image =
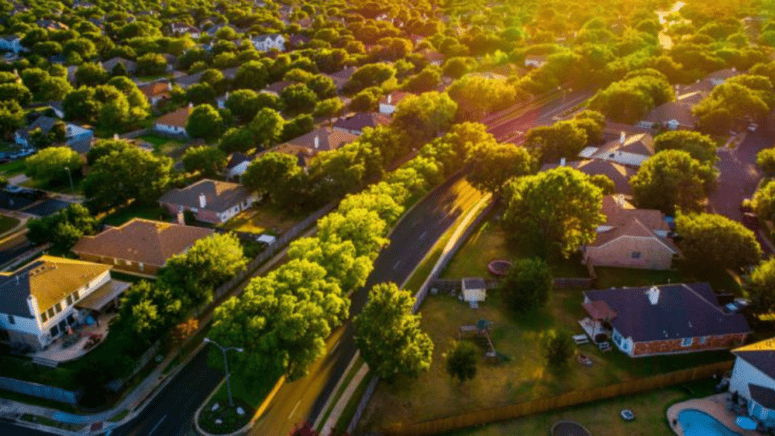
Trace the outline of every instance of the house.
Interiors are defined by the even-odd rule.
[[[304,153],[308,156],[313,156],[322,151],[329,151],[337,149],[357,139],[357,136],[343,131],[327,128],[319,128],[299,137],[290,140],[274,148],[273,151],[296,155],[300,151]]]
[[[640,167],[642,163],[655,154],[654,143],[653,137],[649,133],[644,133],[628,136],[623,130],[618,141],[610,141],[601,147],[586,147],[579,153],[579,157],[586,159],[595,159],[612,161],[618,164],[633,167]]]
[[[438,66],[442,65],[444,61],[444,55],[432,50],[427,49],[420,52],[423,56],[430,64]]]
[[[775,337],[733,350],[732,352],[736,357],[730,380],[729,391],[735,393],[747,402],[747,414],[763,425],[765,429],[775,428]]]
[[[337,130],[354,135],[361,135],[364,128],[377,128],[375,127],[386,125],[390,123],[390,119],[387,115],[379,113],[357,113],[338,120],[332,126],[334,130]]]
[[[188,35],[194,39],[198,39],[201,35],[201,31],[197,28],[193,26],[189,25],[185,23],[171,23],[170,25],[171,33],[176,36]]]
[[[278,81],[267,86],[259,92],[263,92],[279,96],[282,91],[293,83],[289,81]]]
[[[239,28],[227,23],[219,23],[221,24],[216,24],[208,28],[206,32],[209,36],[214,37],[219,30],[223,28],[231,28],[236,34],[240,34],[244,32],[244,29]]]
[[[94,135],[93,131],[76,125],[71,123],[65,122],[65,143],[75,151],[82,154],[89,151],[92,139]],[[30,134],[34,129],[39,129],[44,133],[48,134],[60,120],[55,118],[44,116],[40,116],[28,126],[15,132],[15,143],[23,148],[32,148]]]
[[[174,79],[175,84],[179,86],[183,89],[187,89],[193,85],[199,83],[200,79],[204,75],[204,71],[192,74],[180,76],[175,78]]]
[[[289,37],[288,43],[292,48],[297,49],[302,47],[309,43],[311,40],[310,38],[300,34],[294,34]]]
[[[45,255],[12,272],[0,272],[0,335],[5,336],[9,342],[25,344],[36,350],[43,350],[70,328],[79,324],[94,312],[99,312],[117,304],[118,297],[129,287],[128,283],[113,281],[110,274],[111,266]]]
[[[381,97],[379,104],[379,113],[390,115],[395,112],[396,107],[401,101],[410,96],[413,96],[413,94],[401,91],[395,91],[385,96]]]
[[[103,264],[111,265],[114,270],[130,273],[155,276],[172,256],[184,253],[198,240],[214,234],[213,229],[136,218],[118,227],[111,227],[96,235],[82,237],[72,250],[81,260]]]
[[[607,160],[585,160],[573,161],[566,163],[561,159],[560,164],[554,163],[545,164],[541,167],[541,171],[546,171],[561,166],[568,166],[584,173],[590,176],[600,175],[604,175],[614,182],[614,189],[616,193],[630,196],[632,192],[629,180],[638,172],[634,167],[626,166]]]
[[[583,255],[583,263],[593,266],[599,266],[663,270],[671,268],[675,257],[681,257],[680,251],[669,237],[670,229],[662,212],[658,210],[637,209],[629,203],[620,195],[608,195],[603,198],[601,212],[606,218],[606,222],[598,227],[595,241],[581,248]]]
[[[256,194],[250,193],[240,184],[204,179],[182,189],[173,189],[164,194],[159,200],[160,205],[171,213],[175,214],[185,211],[190,211],[194,213],[197,220],[204,222],[218,224],[224,223],[242,211],[251,207],[254,202],[258,200]]]
[[[154,123],[153,130],[157,133],[165,135],[171,135],[181,137],[188,138],[186,127],[189,115],[192,109],[190,105],[159,117]]]
[[[172,83],[168,81],[158,81],[143,86],[139,86],[139,90],[143,93],[151,106],[155,107],[163,101],[168,101],[171,97]]]
[[[744,316],[740,313],[728,312],[720,304],[709,283],[692,283],[688,284],[670,284],[657,286],[584,291],[582,306],[589,316],[579,322],[592,340],[599,343],[603,337],[610,338],[619,350],[631,357],[642,357],[658,355],[688,353],[711,350],[727,349],[740,346],[751,332]]]
[[[338,72],[329,74],[324,74],[333,80],[338,90],[341,91],[349,80],[352,75],[357,69],[353,67],[345,67],[344,69]]]
[[[541,55],[542,56],[534,55],[529,55],[525,57],[525,62],[524,64],[526,68],[531,67],[535,68],[539,68],[546,64],[547,56]]]
[[[230,157],[226,167],[226,178],[232,180],[237,179],[242,176],[253,159],[249,157],[242,153],[234,152]]]
[[[644,119],[638,122],[637,126],[651,129],[663,126],[671,130],[675,130],[679,129],[686,130],[692,130],[697,123],[697,119],[692,113],[692,104],[681,102],[667,102],[657,107],[647,114]]]
[[[135,73],[137,69],[137,64],[133,61],[129,60],[119,57],[114,57],[102,63],[101,64],[104,70],[112,74],[114,70],[119,64],[123,66],[126,71],[131,74]]]
[[[264,52],[272,50],[285,51],[285,39],[282,35],[278,34],[263,34],[265,35],[254,36],[250,38],[250,41],[253,45],[257,51]]]
[[[461,283],[462,287],[463,300],[469,303],[472,308],[478,307],[478,303],[486,300],[486,285],[484,279],[480,278],[464,278]]]
[[[13,35],[7,35],[0,37],[0,51],[8,51],[17,54],[22,51],[26,51],[26,49],[22,46],[20,41],[20,37]]]

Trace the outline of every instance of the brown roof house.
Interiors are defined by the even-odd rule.
[[[555,163],[545,164],[541,167],[541,171],[547,171],[562,165],[570,167],[582,172],[590,176],[599,175],[603,175],[614,181],[614,188],[616,193],[628,196],[632,194],[630,183],[630,178],[636,174],[637,170],[632,167],[623,165],[607,160],[594,159],[590,160],[571,161],[565,164],[563,159],[559,164]]]
[[[659,126],[663,126],[671,130],[692,130],[697,123],[697,119],[692,113],[692,104],[681,102],[667,102],[657,107],[647,114],[644,119],[638,122],[637,125],[644,128],[655,128]]]
[[[320,152],[335,150],[357,139],[356,135],[339,130],[327,128],[319,128],[301,136],[274,147],[271,151],[293,155],[297,157],[301,166],[306,166],[308,160]]]
[[[333,129],[354,135],[361,135],[365,127],[374,128],[380,126],[390,124],[390,119],[387,115],[379,113],[366,113],[360,112],[347,117],[341,118],[333,124]]]
[[[12,272],[0,272],[0,335],[4,335],[12,343],[26,344],[36,350],[43,350],[70,329],[76,329],[90,315],[94,316],[105,309],[116,305],[119,297],[130,285],[126,283],[113,280],[110,274],[111,266],[45,255]]]
[[[186,252],[197,240],[204,238],[213,234],[213,229],[140,219],[136,218],[120,226],[109,228],[95,236],[84,236],[71,250],[82,260],[112,265],[115,270],[131,273],[154,276],[163,267],[172,256]]]
[[[680,252],[668,235],[670,229],[665,220],[664,214],[658,210],[636,209],[620,195],[612,196],[604,196],[601,211],[607,218],[606,222],[597,228],[597,237],[593,243],[582,247],[583,262],[592,266],[601,266],[660,270],[671,269],[674,257],[680,257]]]
[[[606,342],[609,337],[619,350],[631,357],[641,357],[670,354],[679,354],[733,348],[742,345],[751,331],[743,314],[729,311],[719,304],[716,295],[708,283],[672,284],[658,286],[584,291],[582,306],[589,316],[579,323],[594,342]]]
[[[258,198],[255,193],[251,193],[241,184],[218,181],[209,179],[204,179],[182,189],[173,189],[167,192],[158,200],[161,206],[173,214],[185,211],[190,211],[194,213],[197,220],[204,222],[218,224],[224,223],[252,205]]]
[[[382,97],[379,102],[379,112],[383,114],[392,115],[395,110],[397,105],[403,100],[410,96],[415,95],[413,94],[401,91],[394,91],[387,95]]]
[[[587,159],[594,159],[611,161],[621,165],[633,167],[640,167],[643,162],[655,154],[654,143],[653,137],[647,133],[643,133],[627,136],[623,130],[618,140],[609,142],[600,147],[589,146],[585,148],[579,153],[579,157]]]
[[[730,380],[729,391],[737,393],[741,399],[745,400],[747,413],[749,417],[762,424],[765,429],[775,429],[775,337],[733,350],[732,352],[736,357]]]
[[[184,138],[188,138],[186,127],[189,115],[192,109],[191,105],[187,106],[161,116],[154,123],[153,129],[156,133],[168,136],[172,136]]]
[[[159,81],[148,84],[139,87],[139,89],[145,96],[151,106],[156,107],[160,102],[168,100],[171,98],[172,83],[167,81]]]

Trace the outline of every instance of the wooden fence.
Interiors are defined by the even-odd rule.
[[[561,395],[494,408],[474,411],[454,416],[412,424],[398,424],[390,427],[383,433],[388,436],[399,436],[410,435],[415,436],[439,434],[474,426],[519,418],[524,416],[616,397],[635,394],[693,381],[710,377],[715,374],[721,374],[732,369],[732,360],[658,375],[648,378],[633,380],[603,387],[566,393]]]

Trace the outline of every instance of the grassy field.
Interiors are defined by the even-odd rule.
[[[4,215],[0,215],[0,235],[5,233],[17,226],[21,222],[18,219]]]
[[[102,217],[103,223],[114,226],[119,226],[129,221],[134,218],[142,218],[152,220],[163,220],[166,214],[164,210],[154,205],[148,206],[131,204],[125,207],[114,210]]]
[[[693,398],[701,397],[713,394],[714,381],[704,380],[681,386],[663,389],[643,394],[616,398],[551,412],[530,416],[516,420],[449,433],[449,436],[501,436],[524,435],[546,435],[555,422],[566,420],[578,422],[583,425],[595,436],[641,436],[672,435],[666,417],[666,410],[670,405]],[[637,418],[631,422],[626,422],[619,418],[619,412],[625,408],[633,411]]]
[[[431,369],[416,380],[399,379],[393,386],[381,383],[361,423],[364,430],[377,430],[394,422],[416,422],[483,408],[493,407],[555,395],[570,391],[597,387],[730,358],[728,352],[695,353],[678,359],[668,356],[650,358],[632,359],[617,351],[603,353],[589,343],[578,348],[595,362],[590,368],[571,360],[561,372],[548,370],[542,357],[541,334],[550,329],[569,328],[575,333],[583,333],[577,322],[585,315],[581,307],[582,297],[580,291],[557,291],[547,309],[536,314],[517,316],[505,310],[498,292],[488,292],[487,301],[476,310],[448,295],[428,296],[421,310],[423,330],[429,334],[435,345]],[[480,363],[476,377],[462,386],[450,378],[444,367],[444,354],[458,337],[459,326],[474,324],[481,318],[492,322],[491,337],[497,351],[508,356],[509,360],[499,364]]]
[[[9,177],[24,173],[26,165],[24,160],[17,160],[9,162],[0,165],[0,174]]]
[[[137,139],[152,144],[154,147],[154,152],[158,154],[162,154],[170,156],[179,154],[182,149],[185,148],[185,143],[153,134],[139,136]]]
[[[229,230],[256,234],[267,233],[277,236],[291,228],[303,218],[302,216],[294,216],[266,205],[260,205],[252,208],[241,213],[232,219],[225,223],[224,227]]]

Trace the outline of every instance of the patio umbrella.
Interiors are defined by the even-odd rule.
[[[753,420],[750,418],[746,416],[739,416],[736,421],[736,423],[741,429],[748,430],[755,430],[757,427],[757,423]]]

